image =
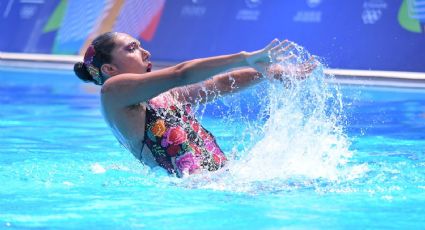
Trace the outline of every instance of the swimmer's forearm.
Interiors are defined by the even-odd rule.
[[[218,95],[224,96],[224,95],[238,91],[260,82],[262,77],[261,74],[252,68],[246,68],[217,75],[212,78],[200,83],[190,85],[183,87],[179,87],[172,91],[178,100],[194,104],[199,103],[204,103],[216,99]]]
[[[246,52],[241,52],[236,54],[226,55],[219,56],[207,58],[197,59],[179,64],[176,67],[178,72],[182,73],[179,75],[182,81],[182,86],[192,84],[206,80],[213,76],[230,69],[243,67],[248,65],[248,62],[246,60]]]
[[[237,90],[241,90],[248,87],[260,82],[262,75],[253,68],[245,68],[247,69],[236,70],[225,74],[219,75],[213,78],[214,84],[216,89],[221,93],[229,93],[233,92]]]

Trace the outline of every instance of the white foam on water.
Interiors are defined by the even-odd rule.
[[[91,165],[90,168],[91,172],[95,174],[102,174],[106,172],[106,170],[103,166],[98,163],[95,163]]]

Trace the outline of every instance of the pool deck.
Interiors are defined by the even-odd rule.
[[[336,76],[332,81],[343,84],[367,85],[378,86],[416,88],[425,88],[425,72],[412,72],[390,71],[364,70],[338,69],[333,69],[329,68],[324,70],[325,74]],[[84,60],[82,56],[64,55],[34,54],[8,53],[0,52],[0,67],[5,66],[19,68],[38,68],[57,69],[61,70],[68,69],[73,69],[74,63]],[[155,64],[154,69],[159,69],[173,65],[174,63],[158,61],[153,60]]]

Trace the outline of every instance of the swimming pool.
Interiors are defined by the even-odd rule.
[[[0,182],[0,228],[121,229],[147,228],[152,229],[301,229],[315,229],[336,228],[347,229],[378,228],[421,229],[425,224],[425,89],[415,89],[341,85],[331,90],[334,99],[323,103],[338,106],[333,127],[327,129],[329,109],[324,109],[316,119],[299,121],[293,108],[285,108],[277,102],[277,107],[267,108],[272,113],[259,122],[255,118],[264,111],[250,104],[244,94],[225,99],[209,107],[200,107],[203,123],[216,135],[221,146],[234,160],[230,170],[183,179],[166,177],[161,170],[150,170],[139,163],[125,150],[121,148],[104,122],[99,110],[97,89],[80,83],[71,71],[5,68],[0,68]],[[250,126],[276,128],[275,133],[258,135]],[[270,156],[274,148],[287,148],[285,154],[275,153],[278,158]],[[230,112],[239,115],[224,120],[217,118]],[[231,111],[232,103],[238,100],[237,111]],[[263,91],[264,84],[249,92]],[[217,107],[227,107],[223,113],[217,113]],[[316,155],[324,148],[327,154]],[[275,118],[281,124],[269,123]],[[310,99],[318,95],[309,94]],[[285,119],[292,122],[285,125]]]

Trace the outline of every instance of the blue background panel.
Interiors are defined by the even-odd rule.
[[[351,1],[327,0],[167,0],[152,39],[145,41],[140,37],[144,47],[152,53],[154,60],[177,62],[190,59],[237,52],[244,50],[249,51],[261,48],[274,38],[289,39],[303,46],[311,53],[321,57],[331,68],[425,72],[425,37],[424,28],[425,14],[417,13],[425,10],[425,0],[363,0]],[[49,20],[60,1],[49,1],[5,0],[0,2],[0,30],[3,34],[0,39],[0,52],[56,53],[78,54],[86,38],[95,28],[106,6],[99,6],[99,14],[89,13],[95,17],[73,17],[69,1],[68,7],[60,28],[54,31],[43,32],[43,28]],[[406,29],[399,16],[403,2],[419,7],[404,13],[410,16],[409,21],[415,23],[416,31]],[[84,29],[85,33],[71,32],[69,26],[82,22],[94,28]],[[65,44],[76,34],[82,34],[77,46],[63,46],[60,50],[54,45]],[[148,2],[154,0],[139,0]],[[74,19],[80,21],[72,23]]]

